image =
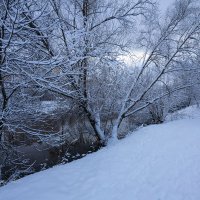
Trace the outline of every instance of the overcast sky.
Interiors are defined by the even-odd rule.
[[[168,6],[174,2],[174,0],[157,0],[157,2],[159,2],[161,10],[164,11],[165,11]]]

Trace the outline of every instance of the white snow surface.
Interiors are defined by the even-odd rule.
[[[194,106],[196,105],[188,107],[184,109],[183,109],[171,114],[168,114],[167,118],[166,116],[166,121],[172,121],[180,119],[189,119],[187,118],[191,119],[200,118],[200,107],[198,106]]]
[[[191,108],[183,112],[193,115],[191,109],[196,114],[192,118],[190,117],[160,125],[152,125],[141,129],[124,139],[84,158],[65,165],[55,167],[26,177],[0,188],[0,200],[199,200],[200,198],[200,110]]]

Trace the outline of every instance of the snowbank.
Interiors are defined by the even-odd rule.
[[[181,119],[200,118],[200,107],[199,107],[195,105],[188,107],[184,109],[183,109],[171,114],[168,114],[167,118],[166,116],[166,121],[172,121]]]
[[[160,125],[155,125],[142,128],[135,133],[118,143],[105,148],[84,158],[62,166],[58,166],[48,170],[29,176],[0,188],[0,200],[94,200],[186,200],[200,200],[200,117],[191,118],[175,121]]]

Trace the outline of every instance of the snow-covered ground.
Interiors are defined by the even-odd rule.
[[[171,121],[183,119],[191,119],[200,118],[200,107],[195,106],[192,106],[188,107],[184,109],[178,111],[174,113],[170,114],[166,117],[166,121]]]
[[[62,166],[58,166],[53,168],[24,178],[0,188],[0,200],[200,200],[200,111],[194,107],[181,111],[181,119],[160,125],[154,125],[139,129],[138,131],[124,139],[84,158]],[[169,122],[174,116],[169,117]]]

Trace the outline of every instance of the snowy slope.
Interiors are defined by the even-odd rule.
[[[196,116],[195,117],[186,119],[179,120],[160,125],[155,125],[142,128],[135,133],[118,143],[105,148],[82,159],[63,166],[60,166],[29,176],[0,188],[0,200],[200,200],[200,117]]]

